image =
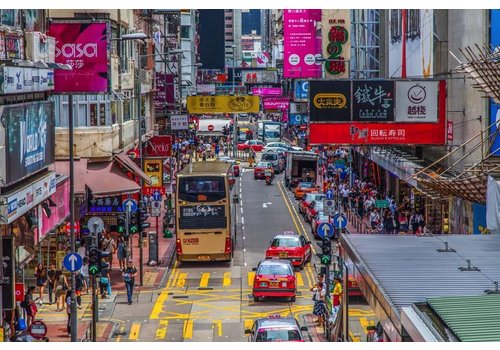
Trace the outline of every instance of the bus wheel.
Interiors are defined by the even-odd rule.
[[[290,302],[295,302],[296,301],[296,297],[294,296],[290,298]]]

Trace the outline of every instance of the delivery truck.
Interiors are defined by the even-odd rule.
[[[287,159],[285,175],[285,183],[288,188],[291,189],[297,186],[298,183],[306,178],[308,173],[310,178],[312,178],[313,182],[317,183],[318,175],[318,156],[315,152],[293,151],[289,151],[287,155]]]

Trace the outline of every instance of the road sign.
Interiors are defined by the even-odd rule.
[[[67,271],[74,272],[81,269],[83,262],[82,258],[79,254],[75,253],[69,253],[64,257],[63,264]]]
[[[80,231],[80,223],[77,221],[75,221],[73,226],[76,233]],[[72,223],[68,222],[66,224],[66,232],[69,234],[71,234],[71,224]]]
[[[333,225],[338,229],[342,229],[346,228],[347,224],[347,218],[343,215],[338,215],[338,214],[333,217]]]
[[[331,263],[331,256],[329,255],[323,254],[322,256],[321,254],[320,260],[322,265],[330,265]]]
[[[325,212],[330,212],[334,210],[335,205],[333,200],[331,199],[324,198],[323,201],[323,207]]]
[[[318,226],[318,236],[322,238],[327,237],[333,237],[334,233],[334,228],[332,224],[328,223],[323,223]]]
[[[104,223],[102,219],[100,217],[94,216],[88,220],[87,225],[88,228],[91,233],[95,234],[99,232],[103,231],[104,227]]]
[[[25,292],[24,287],[24,283],[16,283],[15,286],[15,300],[21,302],[24,300]]]
[[[30,334],[33,338],[38,339],[42,339],[46,336],[47,332],[47,327],[45,323],[39,320],[35,320],[37,321],[33,321],[29,329]]]
[[[214,126],[212,125],[208,125],[207,129],[209,130],[207,131],[213,131],[214,130]]]
[[[160,191],[154,191],[154,192],[152,196],[152,200],[155,201],[161,201],[161,195]]]
[[[131,199],[126,199],[128,200],[123,201],[122,208],[124,211],[133,212],[137,211],[137,203],[135,200]]]
[[[328,199],[333,199],[333,192],[330,188],[329,190],[327,190],[325,194],[327,200]]]
[[[161,216],[161,201],[152,201],[151,204],[151,216],[153,217],[157,217]]]

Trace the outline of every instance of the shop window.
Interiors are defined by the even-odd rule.
[[[90,105],[89,103],[90,113],[90,126],[98,126],[98,119],[97,108],[97,104],[93,103],[91,103]]]
[[[124,100],[123,103],[123,122],[126,122],[131,120],[130,107],[130,100]]]

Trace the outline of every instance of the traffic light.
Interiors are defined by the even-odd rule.
[[[138,227],[140,228],[139,231],[141,231],[145,229],[150,227],[150,223],[148,223],[145,221],[149,218],[150,214],[144,209],[141,209],[137,211],[137,219]]]
[[[126,232],[126,228],[125,226],[126,222],[124,217],[123,216],[119,216],[117,219],[117,232],[121,234],[125,234]]]
[[[321,264],[326,265],[330,265],[332,259],[331,255],[332,251],[331,244],[331,240],[326,237],[322,239],[322,254],[320,258],[321,262]]]
[[[92,275],[96,275],[99,273],[100,269],[99,251],[97,247],[98,246],[92,245],[88,248],[89,252],[89,274]]]
[[[109,267],[109,263],[108,263],[104,260],[107,259],[109,257],[110,253],[106,251],[98,251],[97,255],[98,257],[99,265],[98,263],[99,268],[99,272],[100,274],[101,270]]]
[[[139,229],[137,217],[136,215],[131,215],[130,217],[129,230],[129,234],[131,235],[137,233]]]

